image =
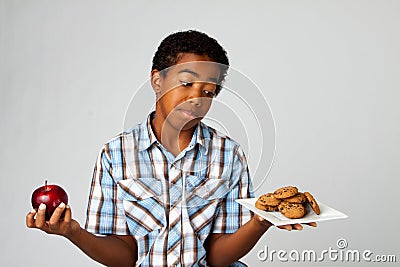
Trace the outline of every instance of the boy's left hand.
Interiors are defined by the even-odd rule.
[[[303,228],[304,227],[300,224],[290,224],[286,225],[276,226],[280,229],[289,230],[287,231],[296,230],[302,230]],[[260,222],[266,222],[268,221],[264,218],[258,215],[255,215]],[[313,227],[317,227],[317,223],[316,222],[310,222],[312,223],[307,223],[305,224]]]

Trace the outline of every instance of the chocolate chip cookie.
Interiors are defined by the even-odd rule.
[[[275,198],[273,193],[268,193],[259,197],[260,201],[261,201],[267,205],[270,206],[278,206],[281,202],[281,200],[277,198]]]
[[[291,219],[295,219],[302,218],[305,214],[305,209],[303,205],[298,203],[292,203],[284,201],[278,206],[280,212],[286,217]]]
[[[280,199],[288,198],[293,196],[297,194],[298,192],[298,191],[297,187],[291,186],[287,186],[277,189],[274,193],[274,197]]]
[[[300,192],[295,195],[291,197],[283,199],[284,201],[292,203],[299,203],[301,204],[306,202],[307,200],[306,196],[302,193]]]
[[[255,207],[261,210],[267,211],[265,210],[267,210],[267,206],[262,200],[261,202],[259,198],[255,203]]]
[[[308,192],[304,192],[304,194],[306,197],[308,202],[316,214],[319,215],[320,213],[320,209],[318,204],[314,197]]]

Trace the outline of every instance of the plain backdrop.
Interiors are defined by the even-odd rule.
[[[31,209],[30,198],[32,191],[47,179],[64,187],[68,192],[74,217],[83,225],[92,172],[97,154],[103,144],[122,130],[126,110],[134,92],[148,79],[153,55],[160,41],[169,34],[179,30],[198,29],[217,39],[227,50],[232,66],[251,79],[265,95],[275,118],[276,134],[276,158],[267,179],[257,191],[256,195],[273,190],[279,186],[291,184],[312,192],[321,201],[347,214],[349,219],[323,222],[315,229],[306,228],[300,232],[290,232],[271,228],[243,260],[251,266],[285,265],[308,266],[308,262],[259,262],[257,252],[265,248],[287,251],[313,249],[317,252],[335,247],[339,238],[346,239],[349,249],[370,250],[375,254],[395,254],[399,260],[399,219],[398,205],[400,169],[400,0],[289,1],[77,1],[8,1],[0,0],[0,197],[2,208],[0,236],[0,266],[99,266],[66,239],[25,228],[25,215]],[[321,264],[361,265],[361,263],[324,260]],[[149,99],[153,101],[153,93],[149,91]],[[141,113],[145,107],[135,107]],[[269,166],[270,162],[260,163]]]

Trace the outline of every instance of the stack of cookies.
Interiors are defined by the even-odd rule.
[[[309,204],[317,215],[321,214],[320,213],[320,209],[318,204],[313,196],[308,192],[303,193],[298,191],[297,187],[291,186],[288,186],[277,189],[274,193],[268,193],[263,195],[259,197],[255,204],[256,208],[266,211],[279,211],[286,217],[292,219],[296,219],[301,218],[306,214],[306,209],[304,205]]]

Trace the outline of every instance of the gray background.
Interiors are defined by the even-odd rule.
[[[30,209],[30,194],[47,179],[67,189],[75,218],[83,225],[91,176],[96,156],[102,144],[121,131],[125,112],[134,91],[148,78],[153,54],[160,41],[171,32],[186,29],[202,30],[214,37],[226,48],[233,66],[252,79],[267,97],[275,118],[277,134],[276,158],[269,177],[256,194],[270,191],[281,185],[292,184],[314,193],[318,199],[348,214],[348,219],[320,223],[317,229],[306,229],[301,232],[290,232],[274,229],[269,230],[244,260],[251,266],[268,266],[270,262],[259,263],[256,254],[262,248],[292,250],[336,248],[336,239],[346,238],[350,249],[368,249],[377,254],[396,254],[399,260],[398,194],[399,182],[400,108],[398,104],[400,97],[400,1],[254,1],[250,3],[227,1],[52,1],[0,1],[0,76],[1,80],[0,115],[1,200],[2,212],[0,236],[0,266],[99,266],[65,239],[25,228],[25,215]],[[346,264],[327,260],[323,264]],[[309,263],[290,263],[295,266],[305,266]]]

